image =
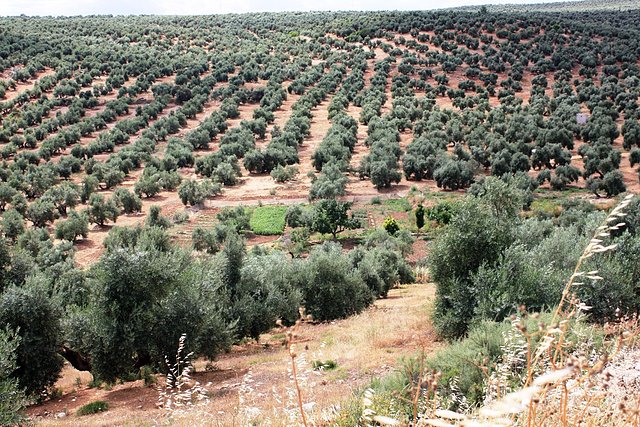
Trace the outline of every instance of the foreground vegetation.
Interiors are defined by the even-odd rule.
[[[622,378],[637,360],[639,328],[637,315],[640,304],[636,287],[640,279],[638,265],[640,198],[630,196],[609,213],[596,211],[590,203],[573,202],[566,204],[560,215],[551,219],[518,216],[517,193],[495,182],[486,184],[481,199],[471,197],[460,204],[451,223],[436,242],[427,262],[438,288],[433,320],[440,333],[453,339],[452,344],[432,357],[421,355],[405,363],[404,369],[388,378],[373,382],[361,402],[356,402],[338,417],[337,425],[350,425],[378,419],[410,425],[510,425],[636,425],[640,403],[636,397],[629,397]]]

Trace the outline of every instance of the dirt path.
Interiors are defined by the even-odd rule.
[[[254,343],[236,347],[229,353],[222,356],[206,370],[206,361],[197,361],[195,379],[207,386],[211,396],[208,404],[192,411],[177,419],[169,420],[163,410],[157,408],[158,392],[155,387],[146,387],[139,381],[118,385],[109,390],[87,388],[88,374],[65,368],[63,378],[56,384],[66,392],[61,399],[29,408],[28,412],[37,425],[60,426],[80,425],[88,426],[137,425],[247,425],[252,420],[258,425],[292,425],[285,418],[286,410],[295,407],[287,394],[293,390],[287,369],[291,366],[284,343],[284,330],[274,329],[270,334],[261,336],[261,344]],[[354,391],[398,368],[402,357],[410,356],[423,349],[428,355],[439,348],[428,314],[435,292],[434,285],[416,284],[391,290],[388,298],[376,302],[372,307],[361,314],[348,319],[322,324],[303,324],[297,332],[298,367],[305,408],[313,407],[308,416],[317,420],[333,406],[351,397]],[[82,405],[100,399],[108,401],[110,410],[102,414],[78,418],[74,413]],[[312,370],[311,363],[316,360],[335,361],[337,368],[326,371]]]

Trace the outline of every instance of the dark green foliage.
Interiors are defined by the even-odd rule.
[[[243,161],[243,165],[249,172],[254,173],[262,173],[264,170],[264,166],[265,162],[264,155],[261,151],[254,149],[245,154]]]
[[[483,319],[499,321],[517,312],[520,306],[524,306],[529,312],[539,312],[551,307],[559,301],[562,285],[568,272],[560,261],[550,265],[540,265],[538,259],[543,255],[539,253],[539,248],[530,249],[518,244],[508,247],[495,264],[483,264],[473,276],[472,280],[476,291],[477,306],[475,314]],[[572,260],[577,260],[575,250],[568,252]],[[542,243],[540,247],[548,247],[548,243]],[[565,237],[555,234],[553,238]]]
[[[389,249],[398,252],[404,257],[412,252],[415,239],[408,230],[400,230],[393,236],[392,236],[384,230],[380,229],[376,229],[373,233],[369,234],[363,242],[363,246],[369,249],[377,248],[379,247]]]
[[[15,241],[19,235],[24,232],[24,218],[19,212],[14,209],[9,209],[2,215],[1,222],[1,227],[2,233],[5,238]]]
[[[206,198],[221,193],[220,185],[209,181],[198,182],[191,180],[184,180],[178,188],[178,194],[183,204],[193,206],[202,204]]]
[[[635,196],[629,205],[624,218],[625,225],[624,229],[629,231],[632,235],[636,235],[640,234],[640,197]]]
[[[494,263],[511,240],[513,217],[508,215],[509,210],[500,210],[508,214],[501,217],[497,216],[490,204],[481,199],[467,199],[459,205],[456,214],[449,225],[434,243],[429,259],[430,273],[437,287],[434,321],[439,333],[448,338],[458,337],[464,334],[474,314],[476,304],[471,280],[471,276],[483,263]]]
[[[353,265],[357,270],[361,277],[375,297],[386,297],[389,290],[397,284],[413,283],[415,279],[412,269],[404,259],[403,254],[399,249],[392,244],[386,244],[390,241],[387,239],[384,243],[368,249],[360,247],[355,249],[349,253],[349,257]]]
[[[310,217],[308,209],[305,208],[301,205],[298,204],[289,206],[285,216],[286,224],[290,227],[309,227],[311,218]]]
[[[87,216],[83,213],[79,213],[75,211],[72,211],[67,219],[56,224],[55,233],[56,238],[73,242],[75,242],[78,237],[86,238],[88,234],[88,221]]]
[[[78,204],[80,197],[80,192],[77,186],[67,182],[65,182],[48,190],[42,195],[41,199],[51,201],[58,211],[59,215],[66,216],[68,208],[73,208]]]
[[[297,228],[291,231],[280,239],[280,246],[282,250],[290,254],[292,258],[300,257],[307,249],[310,232],[308,228],[304,227],[300,228]]]
[[[24,416],[20,413],[26,405],[27,401],[26,397],[20,388],[16,379],[12,375],[17,368],[16,360],[17,358],[17,350],[20,343],[20,336],[7,328],[0,331],[0,425],[7,426],[21,424],[24,420]]]
[[[159,177],[155,175],[149,176],[144,175],[134,184],[134,192],[139,196],[144,195],[148,198],[153,196],[160,192],[161,186],[159,181]]]
[[[328,164],[324,166],[320,175],[314,178],[309,193],[309,200],[324,199],[334,199],[339,196],[344,195],[345,190],[348,179],[336,164]]]
[[[457,208],[457,204],[453,202],[445,200],[427,209],[427,216],[429,220],[435,221],[440,224],[444,224],[445,225],[450,223],[452,218],[455,216]]]
[[[0,212],[4,211],[7,205],[11,203],[13,198],[18,192],[12,187],[8,184],[3,182],[4,183],[0,183]]]
[[[242,206],[239,206],[235,208],[225,208],[216,215],[217,219],[224,225],[236,231],[237,232],[241,232],[246,230],[250,230],[250,217],[248,213]]]
[[[98,225],[103,226],[107,220],[115,222],[120,213],[120,210],[113,199],[105,199],[103,195],[99,194],[92,194],[89,199],[88,206],[86,212],[90,223],[94,223]]]
[[[324,199],[319,201],[314,205],[311,229],[312,231],[325,234],[329,233],[333,235],[334,239],[336,238],[338,233],[348,229],[354,229],[361,226],[360,221],[351,214],[348,213],[352,205],[348,202],[343,202],[332,199]]]
[[[408,180],[412,177],[417,180],[428,179],[432,179],[436,168],[438,156],[446,149],[446,141],[437,139],[432,140],[422,136],[417,138],[409,144],[406,154],[403,159],[403,168],[405,176]]]
[[[108,252],[92,269],[90,275],[90,287],[92,294],[87,308],[68,320],[71,345],[91,355],[94,375],[98,378],[111,381],[135,371],[137,367],[144,365],[164,366],[164,355],[173,355],[176,339],[183,332],[192,337],[193,348],[197,353],[211,357],[225,347],[229,337],[227,328],[223,323],[219,313],[221,301],[219,294],[215,295],[215,284],[198,288],[195,284],[194,277],[207,277],[207,267],[203,266],[204,270],[190,262],[186,256],[177,252],[160,252],[139,240],[134,248],[116,248]],[[93,319],[87,324],[86,318]]]
[[[124,214],[129,214],[142,211],[142,202],[139,196],[124,188],[117,188],[113,195],[113,199],[117,206],[121,208]]]
[[[455,190],[467,187],[473,182],[474,171],[471,162],[466,162],[458,160],[448,160],[443,163],[433,172],[433,176],[436,181],[438,187],[448,190]]]
[[[298,173],[298,169],[296,167],[288,165],[289,166],[284,166],[278,165],[271,171],[270,175],[276,182],[281,183],[289,181],[295,178]]]
[[[312,315],[315,320],[323,321],[343,318],[360,312],[373,302],[373,295],[358,273],[352,269],[347,257],[342,256],[342,248],[338,244],[326,243],[310,252],[304,272],[305,282],[303,286],[304,305],[308,313]]]
[[[598,322],[613,321],[623,315],[636,313],[640,304],[640,295],[637,290],[640,282],[640,268],[638,261],[640,254],[640,236],[627,232],[615,241],[618,245],[615,251],[603,254],[599,254],[589,259],[586,268],[590,270],[597,270],[597,275],[603,277],[603,280],[596,280],[586,279],[584,284],[577,288],[577,293],[581,301],[592,308],[588,311],[593,319]]]
[[[626,187],[621,171],[615,170],[606,173],[603,178],[592,177],[587,180],[587,186],[596,196],[600,197],[600,192],[604,191],[607,197],[612,197],[626,191]]]
[[[88,174],[83,181],[81,192],[81,200],[84,204],[89,200],[90,196],[95,192],[98,187],[99,181],[93,176]]]
[[[240,274],[241,279],[235,288],[235,300],[231,316],[238,319],[237,329],[240,336],[252,337],[257,340],[261,334],[268,331],[274,327],[278,318],[291,325],[298,318],[298,309],[302,304],[302,294],[300,290],[300,265],[292,262],[281,253],[268,255],[247,257],[242,267]]]
[[[62,339],[62,333],[58,309],[47,295],[45,290],[35,287],[9,287],[0,296],[0,323],[18,331],[20,340],[16,353],[16,360],[17,368],[14,372],[13,376],[18,379],[20,387],[24,388],[29,395],[38,396],[47,391],[57,379],[63,364],[62,359],[57,352]]]
[[[28,206],[25,216],[33,223],[34,227],[43,227],[47,225],[47,223],[52,222],[58,217],[54,203],[45,199],[37,199]]]
[[[9,243],[6,239],[0,237],[0,273],[2,273],[2,277],[0,279],[0,287],[4,288],[4,286],[8,284],[7,280],[8,272],[11,268],[12,261],[11,257],[11,253]]]
[[[192,241],[194,249],[198,251],[205,251],[210,254],[216,254],[220,249],[223,238],[226,237],[226,231],[222,237],[214,230],[210,230],[200,227],[195,227],[192,232]]]
[[[108,252],[124,248],[132,249],[137,247],[146,250],[154,250],[162,252],[168,252],[171,248],[170,238],[164,229],[157,227],[117,227],[112,228],[104,242],[104,245]]]
[[[425,210],[422,204],[419,204],[415,211],[416,227],[420,230],[424,227],[425,223]]]
[[[169,228],[171,224],[170,220],[162,215],[161,212],[162,211],[161,207],[157,205],[152,205],[150,209],[149,213],[145,221],[145,227],[156,227],[164,229]]]
[[[246,254],[246,245],[243,237],[236,233],[231,232],[227,234],[224,240],[221,255],[225,261],[224,272],[224,280],[227,287],[230,291],[232,297],[236,297],[236,287],[240,280],[242,264]]]
[[[631,167],[633,167],[637,164],[640,164],[640,149],[636,148],[632,149],[629,155],[629,160]]]
[[[220,141],[220,151],[224,156],[233,155],[241,159],[247,152],[255,147],[255,139],[251,131],[245,127],[237,127],[229,130],[223,135]]]
[[[370,154],[363,159],[359,168],[359,173],[361,178],[369,177],[377,189],[387,188],[390,187],[392,182],[398,183],[401,179],[398,163],[401,154],[401,150],[399,144],[400,137],[397,128],[397,123],[385,120],[376,119],[371,121],[369,127],[369,135],[367,139],[367,145],[371,145]]]

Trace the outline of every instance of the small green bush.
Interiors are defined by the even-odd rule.
[[[181,224],[185,223],[189,221],[189,214],[185,211],[176,211],[174,214],[172,219],[174,224]]]
[[[432,207],[427,209],[427,218],[440,224],[448,224],[455,215],[457,211],[457,205],[450,201],[445,200],[439,203]]]
[[[254,210],[250,220],[250,228],[255,234],[262,235],[280,235],[284,232],[285,224],[285,219],[287,212],[287,207],[283,206],[262,206],[264,207],[259,207]]]
[[[107,411],[109,406],[106,401],[98,400],[85,405],[79,408],[76,413],[79,416],[85,416]]]
[[[390,235],[394,235],[398,232],[400,228],[396,219],[390,216],[386,217],[383,223],[383,227]]]
[[[276,182],[281,183],[289,181],[295,178],[298,173],[298,169],[293,166],[288,166],[284,167],[279,165],[271,171],[270,175]]]

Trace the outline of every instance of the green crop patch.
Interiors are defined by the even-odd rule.
[[[405,198],[401,198],[399,199],[389,199],[384,201],[383,204],[392,211],[397,212],[406,212],[410,211],[412,207],[410,202]]]
[[[250,228],[255,234],[262,235],[280,235],[284,232],[285,226],[285,218],[287,210],[287,206],[263,206],[255,209],[252,214],[250,221]]]

